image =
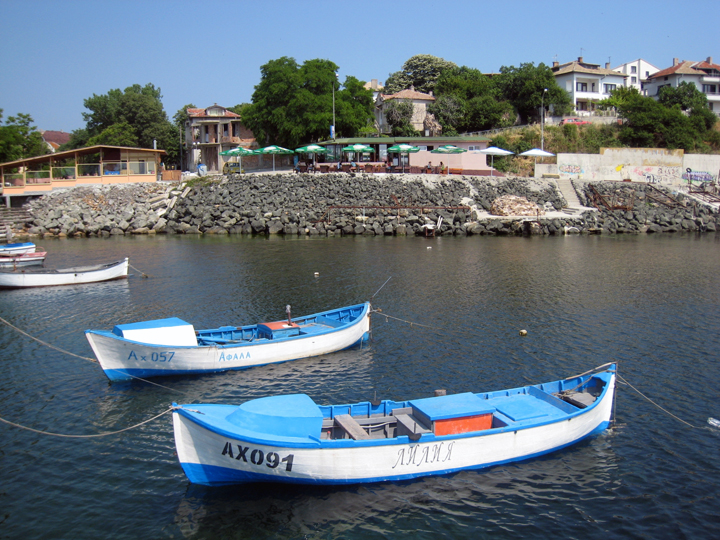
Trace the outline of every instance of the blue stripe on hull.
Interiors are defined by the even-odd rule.
[[[236,371],[258,367],[263,365],[283,363],[298,360],[296,359],[292,359],[280,362],[270,362],[263,364],[248,366],[232,367],[224,367],[220,369],[179,370],[163,369],[105,369],[104,371],[109,380],[114,381],[123,381],[130,380],[134,378],[145,378],[161,376],[169,376],[199,374],[217,373],[229,371]],[[361,345],[369,340],[369,333],[365,332],[363,337],[343,350],[350,349]]]
[[[477,470],[514,462],[523,461],[559,451],[563,449],[574,445],[603,431],[609,426],[609,422],[604,422],[589,434],[565,445],[559,446],[548,450],[511,459],[465,467],[423,472],[422,473],[353,479],[321,479],[286,477],[275,475],[265,475],[216,466],[204,465],[193,463],[180,463],[190,483],[211,486],[216,486],[255,482],[271,482],[301,484],[332,485],[366,483],[410,480],[426,476],[436,476],[452,474],[465,470]]]

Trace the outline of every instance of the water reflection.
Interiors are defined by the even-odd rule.
[[[215,538],[228,536],[238,538],[358,537],[375,536],[384,537],[412,535],[413,531],[431,533],[439,537],[467,537],[467,529],[482,529],[485,536],[492,536],[525,524],[537,522],[539,527],[566,527],[554,509],[561,505],[575,506],[575,502],[600,496],[610,497],[617,486],[616,472],[617,459],[607,438],[600,437],[564,451],[534,460],[476,471],[466,471],[446,476],[425,478],[404,482],[332,487],[254,484],[216,488],[189,485],[177,507],[174,523],[186,538]],[[243,523],[242,532],[233,528],[237,522]],[[508,506],[524,510],[508,513]]]

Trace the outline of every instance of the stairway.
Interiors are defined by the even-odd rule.
[[[14,208],[0,207],[0,243],[12,242],[12,231],[25,230],[25,223],[32,219],[32,217],[28,211],[23,208]]]
[[[583,208],[582,204],[578,198],[575,190],[570,179],[566,178],[558,178],[556,180],[559,190],[562,194],[566,201],[569,209],[578,209]]]

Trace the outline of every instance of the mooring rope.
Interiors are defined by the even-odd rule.
[[[154,420],[174,410],[171,407],[163,412],[147,420],[129,427],[116,431],[90,435],[72,435],[49,432],[35,429],[12,422],[0,417],[0,422],[22,429],[44,435],[66,438],[94,438],[114,435],[137,428]]]
[[[149,278],[150,276],[139,270],[133,266],[129,264],[128,265],[128,266],[137,272],[138,272],[141,274],[143,278]]]
[[[50,348],[69,355],[82,359],[97,363],[97,359],[82,356],[65,350],[58,347],[54,346],[31,335],[17,327],[13,325],[6,320],[0,317],[0,321],[16,331],[37,342]]]
[[[648,397],[646,396],[621,376],[617,374],[618,379],[619,379],[624,383],[634,390],[641,396],[661,410],[670,416],[692,428],[697,428],[697,427],[683,420],[665,409]]]
[[[0,321],[23,335],[41,344],[65,354],[85,360],[98,363],[96,359],[79,355],[52,345],[31,335],[10,323],[0,316]],[[141,381],[174,392],[178,392],[185,395],[186,393],[143,378],[126,373],[127,376],[133,379]]]

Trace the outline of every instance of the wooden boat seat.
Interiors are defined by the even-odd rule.
[[[431,433],[431,430],[418,422],[417,419],[408,414],[396,414],[394,415],[397,420],[397,429],[396,436],[404,436],[417,435],[425,433]]]
[[[351,438],[355,440],[361,440],[370,438],[363,428],[355,420],[351,415],[347,414],[337,415],[334,419],[336,424],[346,431]]]

